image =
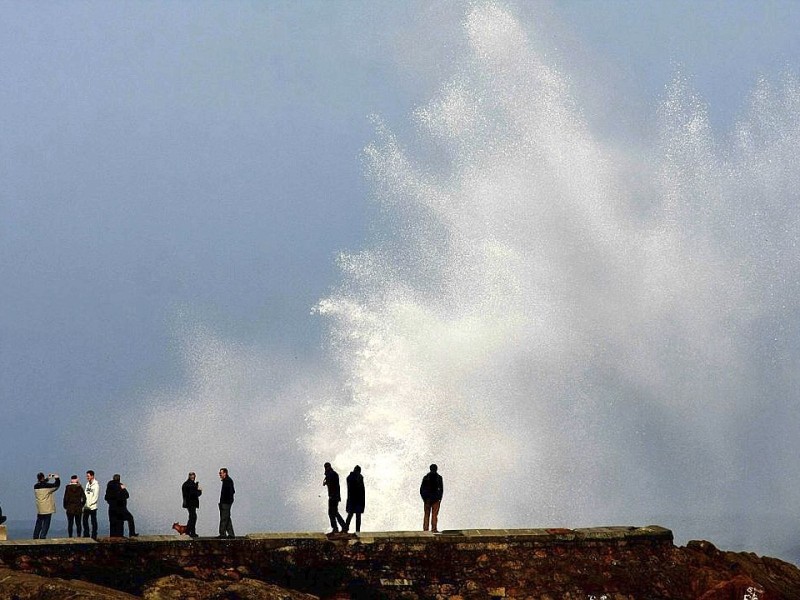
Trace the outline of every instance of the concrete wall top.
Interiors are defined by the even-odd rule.
[[[671,530],[655,525],[641,527],[625,526],[614,526],[572,529],[557,528],[503,529],[478,529],[446,530],[436,534],[418,531],[361,532],[357,536],[352,534],[327,534],[315,532],[274,532],[252,533],[237,539],[270,542],[276,545],[288,545],[312,541],[357,542],[366,544],[378,542],[422,542],[449,543],[471,541],[535,542],[540,544],[582,542],[605,542],[646,540],[672,542],[674,537]],[[202,538],[192,539],[187,536],[169,535],[141,536],[135,540],[101,538],[96,542],[88,538],[57,538],[41,540],[16,540],[0,541],[0,546],[75,545],[105,543],[159,543],[191,542],[198,543],[234,543],[238,540],[217,540],[213,538]]]

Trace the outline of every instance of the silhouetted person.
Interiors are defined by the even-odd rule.
[[[199,497],[203,492],[196,480],[196,473],[190,472],[187,479],[182,485],[183,507],[187,509],[189,515],[187,525],[187,529],[186,533],[191,537],[198,537],[196,531],[197,511],[199,507]]]
[[[99,498],[100,486],[99,482],[95,479],[95,474],[93,470],[88,470],[86,473],[87,482],[84,491],[86,498],[86,502],[83,511],[83,537],[90,537],[96,540],[98,527],[97,520],[97,514]],[[91,534],[89,526],[90,518],[91,520]]]
[[[340,530],[336,523],[344,530],[346,529],[346,524],[338,510],[338,505],[341,500],[339,476],[332,468],[330,463],[326,462],[324,465],[325,475],[322,485],[327,487],[328,497],[328,514],[332,529],[332,533],[336,533]]]
[[[429,472],[423,477],[420,488],[420,494],[424,503],[424,510],[423,531],[429,531],[429,520],[433,532],[438,532],[438,516],[441,500],[443,496],[443,479],[438,473],[438,468],[436,464],[431,464]]]
[[[355,513],[355,531],[360,533],[361,521],[361,516],[364,511],[365,505],[365,490],[363,477],[361,474],[361,467],[356,465],[353,470],[348,476],[346,480],[347,486],[347,500],[346,504],[347,518],[344,527],[344,531],[348,531],[353,516]]]
[[[0,506],[0,525],[2,525],[7,519],[7,517],[2,514],[2,509]]]
[[[55,495],[56,490],[60,487],[60,477],[56,474],[50,474],[46,476],[41,471],[37,475],[37,482],[34,486],[34,490],[37,512],[37,516],[33,536],[34,539],[45,539],[49,530],[52,516],[56,512]],[[48,479],[55,479],[51,484]]]
[[[231,519],[231,507],[234,501],[235,490],[233,481],[229,476],[227,468],[221,468],[219,472],[220,479],[222,483],[219,504],[220,518],[218,538],[234,538],[235,535]]]
[[[69,483],[65,488],[63,500],[63,507],[67,515],[68,527],[68,537],[73,537],[73,525],[77,530],[77,537],[82,537],[82,518],[83,508],[86,503],[86,495],[78,479],[77,475],[73,475]]]
[[[128,523],[130,537],[137,537],[133,515],[127,510],[127,501],[129,497],[129,493],[125,486],[122,482],[119,474],[114,474],[112,480],[108,482],[105,495],[105,499],[109,506],[110,537],[124,537],[124,522]]]

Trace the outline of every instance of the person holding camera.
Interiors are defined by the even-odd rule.
[[[41,471],[37,475],[37,482],[34,486],[34,490],[37,512],[37,517],[33,535],[33,539],[45,539],[49,530],[52,516],[56,512],[55,492],[60,486],[60,479],[59,475],[51,473],[46,476]],[[48,481],[51,479],[55,480],[52,482]]]

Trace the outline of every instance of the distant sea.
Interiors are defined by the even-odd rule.
[[[35,516],[28,520],[10,520],[6,521],[8,540],[32,539],[35,525]],[[58,538],[67,537],[67,525],[63,513],[57,513],[52,520],[51,524],[47,537],[50,538]]]

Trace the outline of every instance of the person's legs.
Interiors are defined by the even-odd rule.
[[[354,513],[348,512],[347,517],[345,522],[344,531],[349,531],[350,524]]]
[[[361,524],[361,513],[356,513],[356,532],[360,532]]]
[[[338,513],[338,502],[332,498],[328,498],[328,514],[331,527],[333,532],[337,532],[339,531],[336,517]]]
[[[41,530],[40,539],[45,539],[49,530],[50,525],[52,516],[52,514],[48,514],[46,515],[42,515],[43,519]]]
[[[195,536],[196,534],[197,508],[193,507],[187,508],[189,514],[187,524],[187,534],[191,536]]]
[[[124,537],[124,521],[120,512],[115,509],[109,509],[109,533],[110,537]]]
[[[338,509],[339,501],[333,498],[329,498],[329,502],[328,513],[332,529],[333,532],[337,532],[340,526],[344,530],[348,528]]]
[[[423,531],[429,531],[429,523],[432,503],[428,501],[424,501],[424,512],[423,527]]]
[[[335,515],[338,522],[342,530],[344,530],[347,528],[345,522],[338,509],[338,501],[336,504],[335,511]]]
[[[83,523],[83,537],[90,537],[89,524],[89,520],[91,511],[84,509],[82,517]]]
[[[136,537],[139,535],[136,531],[135,523],[133,515],[126,509],[122,514],[123,521],[125,521],[128,523],[129,537]]]
[[[218,504],[220,514],[218,531],[219,537],[223,537],[226,535],[227,523],[227,519],[226,512],[229,508],[228,506],[221,503]]]
[[[235,536],[232,522],[231,513],[231,505],[228,505],[228,512],[226,529],[226,533],[229,538],[234,538]]]
[[[73,517],[77,534],[77,538],[82,536],[82,532],[81,513],[78,513],[73,515]]]
[[[431,508],[431,526],[433,532],[438,532],[438,516],[441,500],[433,502]]]
[[[75,515],[67,513],[68,529],[68,537],[71,538],[73,537],[73,523],[75,519]],[[78,535],[80,536],[80,531]]]
[[[220,514],[219,537],[235,537],[230,513],[231,511],[231,504],[224,504],[220,503],[219,506]]]
[[[43,522],[43,515],[37,514],[33,535],[33,539],[40,539]]]
[[[92,539],[97,539],[98,524],[97,517],[97,509],[89,511],[91,519],[91,535]],[[87,529],[88,532],[88,526]]]

